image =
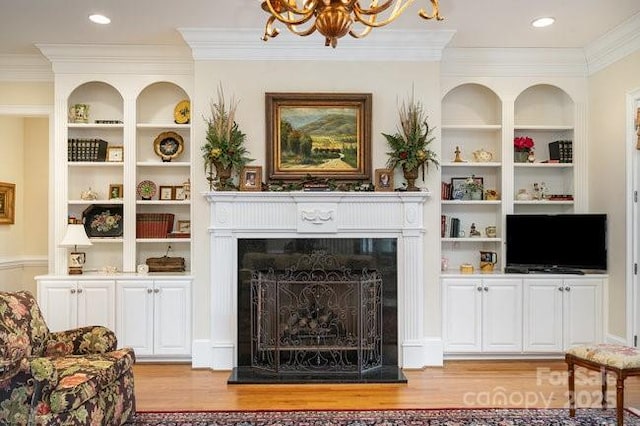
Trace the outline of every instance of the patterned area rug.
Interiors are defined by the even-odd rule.
[[[175,412],[168,413],[152,412],[138,412],[132,426],[231,426],[348,426],[418,426],[422,425],[439,426],[459,426],[463,425],[486,426],[561,426],[579,425],[584,426],[607,425],[616,425],[615,410],[611,409],[604,411],[597,409],[578,409],[575,418],[569,418],[568,409],[425,409],[421,410],[326,411],[243,411]],[[640,425],[640,418],[629,412],[625,412],[624,425]]]

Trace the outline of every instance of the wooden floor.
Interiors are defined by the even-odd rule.
[[[189,364],[138,364],[134,367],[137,408],[142,411],[207,410],[332,409],[450,408],[472,407],[516,407],[539,408],[567,406],[567,372],[565,361],[446,361],[444,367],[405,371],[408,384],[242,385],[227,385],[228,372],[192,369]],[[578,407],[600,407],[600,375],[578,367],[576,373],[576,399]],[[625,381],[625,406],[640,407],[640,377],[631,377]],[[608,399],[611,406],[615,406],[615,378],[610,376],[608,382]]]

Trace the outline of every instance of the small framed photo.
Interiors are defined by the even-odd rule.
[[[15,184],[6,182],[0,182],[0,224],[15,224]]]
[[[242,169],[241,175],[240,190],[243,191],[261,191],[262,181],[262,166],[247,166]]]
[[[121,184],[110,184],[109,186],[108,199],[122,199],[123,197],[123,185]]]
[[[107,156],[106,161],[111,162],[121,162],[123,161],[124,153],[124,147],[122,146],[108,146],[107,149]]]
[[[394,187],[393,170],[391,169],[375,169],[375,191],[393,191]]]
[[[186,191],[183,185],[179,186],[174,186],[174,199],[177,200],[186,200]]]
[[[177,226],[176,232],[181,233],[190,233],[190,220],[179,220],[178,219],[176,228]]]
[[[173,200],[174,198],[174,187],[172,186],[160,186],[159,189],[159,200]]]

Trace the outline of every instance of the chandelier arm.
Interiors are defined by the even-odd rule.
[[[354,13],[357,13],[361,15],[376,15],[387,10],[394,4],[394,12],[401,7],[405,9],[407,5],[411,4],[415,0],[406,0],[407,2],[404,6],[402,4],[405,0],[385,0],[382,4],[378,5],[378,1],[376,0],[371,2],[370,6],[367,8],[362,7],[359,1],[355,2],[353,7]]]
[[[353,30],[349,30],[349,35],[354,38],[358,39],[366,37],[371,31],[374,27],[366,25],[362,32],[358,33]]]
[[[392,22],[400,16],[413,1],[414,0],[410,0],[399,7],[394,9],[393,13],[388,17],[380,21],[376,21],[375,19],[370,19],[376,15],[369,16],[369,13],[361,13],[358,9],[354,9],[354,16],[356,21],[362,24],[367,26],[376,28],[384,26]]]
[[[282,8],[283,8],[283,12],[290,12],[296,15],[302,15],[313,14],[313,13],[317,6],[317,3],[322,0],[305,0],[303,3],[302,9],[297,9],[297,0],[268,0],[264,0],[269,10],[272,15],[277,17],[283,15],[282,13],[277,11],[272,4],[273,1],[277,1]],[[276,19],[285,22],[279,18]]]
[[[273,27],[273,23],[274,23],[276,19],[274,16],[270,16],[267,21],[264,34],[262,38],[263,41],[267,41],[269,37],[270,38],[274,38],[279,34],[279,30],[277,28]]]
[[[304,30],[300,30],[294,25],[287,25],[287,28],[293,33],[300,36],[307,36],[315,32],[317,28],[315,22],[310,27]]]
[[[444,19],[439,13],[439,7],[438,0],[430,0],[432,4],[432,14],[428,14],[425,9],[421,9],[419,12],[419,16],[427,20],[434,19],[434,18],[439,21],[440,21]]]

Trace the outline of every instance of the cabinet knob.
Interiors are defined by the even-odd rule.
[[[148,295],[149,293],[150,295],[153,291],[153,289],[149,288],[147,290]]]
[[[568,286],[566,286],[565,289],[565,291],[569,292],[570,290],[571,292],[571,288]]]
[[[478,286],[477,289],[477,291],[481,292],[483,290],[482,286]]]
[[[71,294],[75,294],[76,292],[76,290],[75,289],[71,289],[70,292]]]
[[[489,289],[486,285],[484,288],[485,293],[486,292],[490,291],[489,290]]]
[[[565,291],[564,290],[564,289],[562,286],[557,289],[561,292]]]
[[[156,294],[160,292],[160,289],[156,289],[158,288],[154,289],[154,293],[156,293]]]
[[[82,289],[78,289],[77,292],[77,293],[81,293],[84,291]]]

